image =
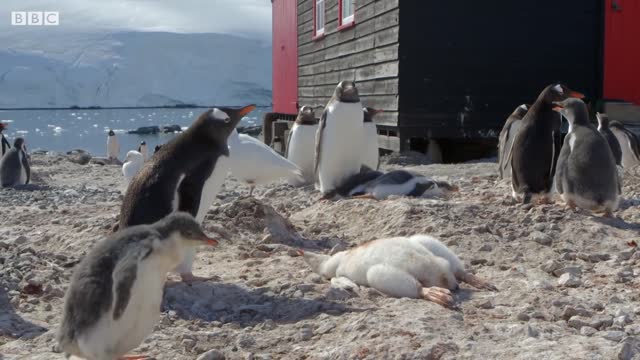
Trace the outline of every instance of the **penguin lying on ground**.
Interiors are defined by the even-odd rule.
[[[318,179],[319,189],[324,196],[329,194],[347,178],[352,175],[356,174],[360,171],[364,155],[364,128],[363,121],[364,117],[363,110],[355,83],[351,81],[342,81],[337,86],[332,97],[327,104],[322,114],[315,142],[316,147],[315,154],[314,169]]]
[[[618,208],[621,187],[613,154],[606,139],[598,133],[596,129],[589,121],[587,106],[580,99],[569,99],[554,103],[554,110],[559,111],[569,122],[570,126],[564,142],[558,161],[556,173],[556,189],[570,208],[578,207],[591,210],[595,212],[604,212],[607,217],[612,216],[612,212]]]
[[[607,141],[612,152],[617,165],[622,166],[622,150],[619,141],[610,129],[609,120],[608,116],[606,114],[598,113],[596,115],[598,122],[598,126],[597,130]]]
[[[248,135],[240,134],[234,129],[229,137],[228,141],[230,152],[230,170],[232,175],[239,180],[244,182],[250,186],[249,196],[251,196],[255,185],[267,184],[282,178],[286,178],[291,182],[300,183],[304,183],[304,178],[301,170],[297,165],[281,156],[270,147],[259,140]]]
[[[0,123],[0,147],[1,145],[0,159],[11,147],[8,141],[2,133],[7,127],[7,124],[3,123]]]
[[[371,169],[365,166],[362,166],[361,171],[357,174],[350,176],[331,192],[325,195],[325,198],[329,199],[338,195],[345,198],[351,197],[355,194],[362,194],[365,184],[383,175],[383,172]]]
[[[376,170],[379,168],[379,154],[378,137],[376,125],[373,119],[375,115],[382,112],[384,110],[379,110],[369,107],[363,108],[364,124],[363,122],[364,130],[364,145],[365,149],[364,152],[363,165],[371,169]]]
[[[347,283],[352,282],[358,285],[370,287],[390,296],[397,297],[420,298],[437,303],[446,307],[453,307],[454,303],[451,291],[458,289],[458,282],[465,282],[479,289],[497,290],[493,285],[465,271],[463,264],[456,255],[437,239],[427,235],[415,235],[410,237],[400,237],[380,239],[364,243],[352,249],[336,253],[332,256],[317,254],[306,251],[300,251],[304,259],[314,272],[328,279],[337,278]]]
[[[134,226],[112,235],[96,245],[77,266],[66,294],[62,320],[57,336],[59,349],[67,354],[89,359],[122,359],[127,352],[137,347],[152,331],[160,316],[164,285],[168,272],[182,261],[184,249],[204,245],[216,245],[217,241],[207,237],[193,217],[185,213],[174,213],[153,224]],[[136,359],[143,356],[131,356],[123,358]]]
[[[300,182],[294,179],[290,180],[289,185],[298,186],[315,182],[314,171],[314,145],[316,133],[318,128],[318,124],[315,118],[315,114],[312,107],[308,106],[303,106],[300,110],[293,126],[289,133],[286,148],[286,158],[298,166],[301,170],[304,178],[304,182]]]
[[[146,142],[147,141],[142,141],[139,146],[137,151],[143,156],[143,161],[146,162],[148,158],[148,148]]]
[[[553,84],[545,88],[523,118],[518,132],[509,151],[507,160],[511,165],[512,196],[517,202],[521,194],[523,203],[529,203],[533,196],[538,196],[543,203],[550,203],[549,195],[552,185],[558,156],[562,145],[560,135],[561,116],[553,110],[553,101],[561,101],[570,97],[584,98],[582,94],[576,92],[561,84]]]
[[[609,128],[616,138],[617,139],[621,149],[621,165],[625,168],[630,168],[640,164],[640,142],[635,134],[629,130],[621,123],[617,121],[609,121]],[[609,120],[607,114],[597,114],[599,122],[603,119]]]
[[[426,196],[440,195],[446,192],[458,191],[458,187],[442,181],[436,181],[420,175],[403,170],[394,170],[376,178],[360,186],[353,188],[350,192],[350,196],[357,198],[383,200],[392,195],[407,196],[415,197]]]
[[[128,184],[134,176],[141,170],[144,165],[144,159],[142,154],[137,151],[132,150],[127,153],[122,169],[123,176]]]
[[[522,104],[516,108],[512,114],[508,117],[500,133],[499,138],[498,154],[499,176],[500,179],[504,179],[505,174],[510,177],[511,167],[508,161],[506,161],[507,154],[519,129],[522,119],[527,112],[530,105]]]
[[[243,116],[256,108],[254,104],[239,109],[225,108],[214,108],[203,113],[189,128],[164,145],[131,181],[124,197],[121,209],[118,228],[123,229],[129,226],[152,223],[175,211],[185,211],[194,216],[197,222],[201,223],[220,189],[229,171],[229,150],[227,139]],[[192,249],[185,252],[184,262],[175,270],[181,275],[183,281],[190,282],[207,279],[195,276],[191,273],[196,251]]]
[[[9,149],[6,153],[0,160],[0,185],[3,187],[10,187],[27,184],[30,182],[31,175],[29,162],[23,138],[19,137],[15,139],[13,148]]]

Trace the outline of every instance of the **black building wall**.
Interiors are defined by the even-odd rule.
[[[543,88],[552,82],[561,81],[592,98],[599,98],[602,94],[602,66],[603,0],[540,0],[532,1],[424,0],[420,1],[402,1],[400,8],[400,113],[398,121],[400,127],[419,127],[405,133],[435,137],[459,136],[461,132],[470,137],[497,136],[481,129],[493,128],[498,132],[509,113],[520,103],[532,103]]]

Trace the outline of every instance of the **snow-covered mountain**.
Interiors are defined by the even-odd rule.
[[[49,35],[0,37],[0,107],[137,106],[155,106],[174,105],[183,103],[209,105],[238,105],[252,103],[268,106],[271,102],[271,46],[260,41],[222,34],[185,34],[154,32],[125,32],[109,34],[55,34]]]

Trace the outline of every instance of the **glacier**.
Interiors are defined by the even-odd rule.
[[[211,105],[241,105],[252,103],[269,106],[271,102],[272,63],[271,44],[258,40],[231,35],[207,33],[187,34],[163,32],[74,33],[22,34],[0,35],[0,108],[68,107],[171,106],[186,104]]]

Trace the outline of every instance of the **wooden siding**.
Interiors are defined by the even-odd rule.
[[[344,80],[354,80],[357,84],[363,105],[386,110],[375,118],[378,125],[396,126],[399,106],[398,90],[399,62],[399,0],[366,0],[356,1],[355,16],[355,26],[338,32],[338,0],[325,0],[325,37],[313,41],[313,0],[298,0],[298,101],[300,106],[309,105],[319,110],[325,106],[339,81]]]
[[[400,82],[401,97],[399,127],[412,127],[410,134],[428,133],[432,137],[496,137],[508,114],[521,103],[533,103],[544,86],[561,80],[574,89],[585,93],[591,100],[601,97],[601,54],[602,0],[528,1],[498,0],[490,3],[474,0],[430,1],[404,1],[400,9],[402,20],[401,28],[400,71],[403,75]]]

